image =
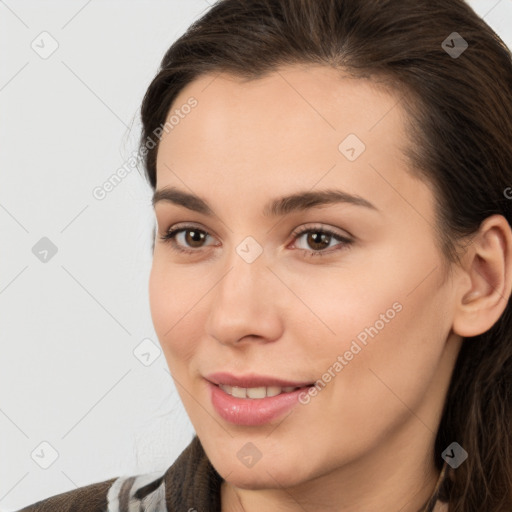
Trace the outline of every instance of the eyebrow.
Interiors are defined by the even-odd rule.
[[[345,203],[368,208],[378,211],[379,209],[369,201],[359,196],[350,194],[340,190],[329,189],[320,191],[302,191],[275,199],[266,204],[263,210],[264,217],[274,217],[283,216],[295,211],[304,211],[314,207],[334,204]],[[180,190],[174,187],[165,187],[154,192],[152,201],[153,207],[159,202],[163,201],[172,203],[207,216],[214,216],[214,213],[205,200],[196,195]]]

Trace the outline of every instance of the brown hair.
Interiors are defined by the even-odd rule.
[[[319,64],[334,67],[352,75],[382,81],[401,97],[410,125],[411,143],[405,151],[411,162],[411,170],[433,187],[437,204],[436,232],[447,263],[458,261],[459,251],[487,216],[500,213],[512,224],[511,203],[504,192],[512,183],[512,58],[502,39],[461,0],[220,0],[189,28],[166,52],[159,71],[146,92],[141,109],[143,128],[141,146],[146,174],[152,189],[156,188],[156,157],[159,143],[147,151],[147,143],[165,122],[173,101],[183,87],[204,73],[227,72],[249,80],[260,77],[285,64]],[[512,512],[512,318],[509,302],[500,319],[485,334],[464,339],[452,377],[432,455],[439,470],[442,466],[441,453],[455,440],[469,453],[467,460],[450,474],[450,483],[446,491],[450,512]],[[469,46],[460,56],[446,51],[454,45],[453,32],[458,32]]]

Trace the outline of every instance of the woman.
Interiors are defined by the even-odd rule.
[[[512,57],[500,38],[461,0],[221,0],[196,22],[168,51],[143,100],[141,151],[151,188],[157,223],[149,288],[153,322],[171,373],[197,435],[165,474],[121,476],[49,498],[22,510],[76,510],[233,511],[503,512],[512,510],[512,451],[510,427],[512,404],[512,349],[509,299],[512,291]]]

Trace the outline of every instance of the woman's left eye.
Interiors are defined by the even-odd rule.
[[[304,229],[294,231],[292,234],[294,241],[298,240],[307,235],[304,239],[306,243],[313,248],[310,250],[303,247],[297,247],[304,251],[304,255],[311,255],[309,256],[328,254],[333,252],[331,242],[336,239],[339,243],[334,245],[341,245],[340,249],[334,249],[334,251],[349,247],[353,240],[343,235],[332,230],[321,227],[309,227]],[[190,254],[199,252],[203,247],[203,243],[210,235],[204,230],[199,229],[194,226],[182,226],[174,229],[170,229],[165,235],[160,237],[162,241],[170,243],[172,249],[182,253]]]
[[[334,251],[340,250],[344,248],[348,248],[353,242],[353,240],[332,230],[318,227],[319,228],[307,228],[293,233],[294,239],[299,239],[307,235],[304,239],[305,241],[310,247],[314,247],[311,251],[303,247],[298,248],[305,250],[304,255],[309,255],[311,256],[329,254],[333,252],[331,242],[336,239],[339,243],[334,245],[335,248],[337,246],[335,245],[342,246],[337,249],[334,249]]]

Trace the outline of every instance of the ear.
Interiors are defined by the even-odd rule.
[[[462,273],[458,283],[459,288],[457,295],[453,325],[453,331],[463,337],[470,337],[479,335],[489,330],[499,319],[506,307],[512,290],[512,231],[506,219],[501,215],[496,214],[485,219],[476,233],[471,236],[471,241],[462,260]]]

